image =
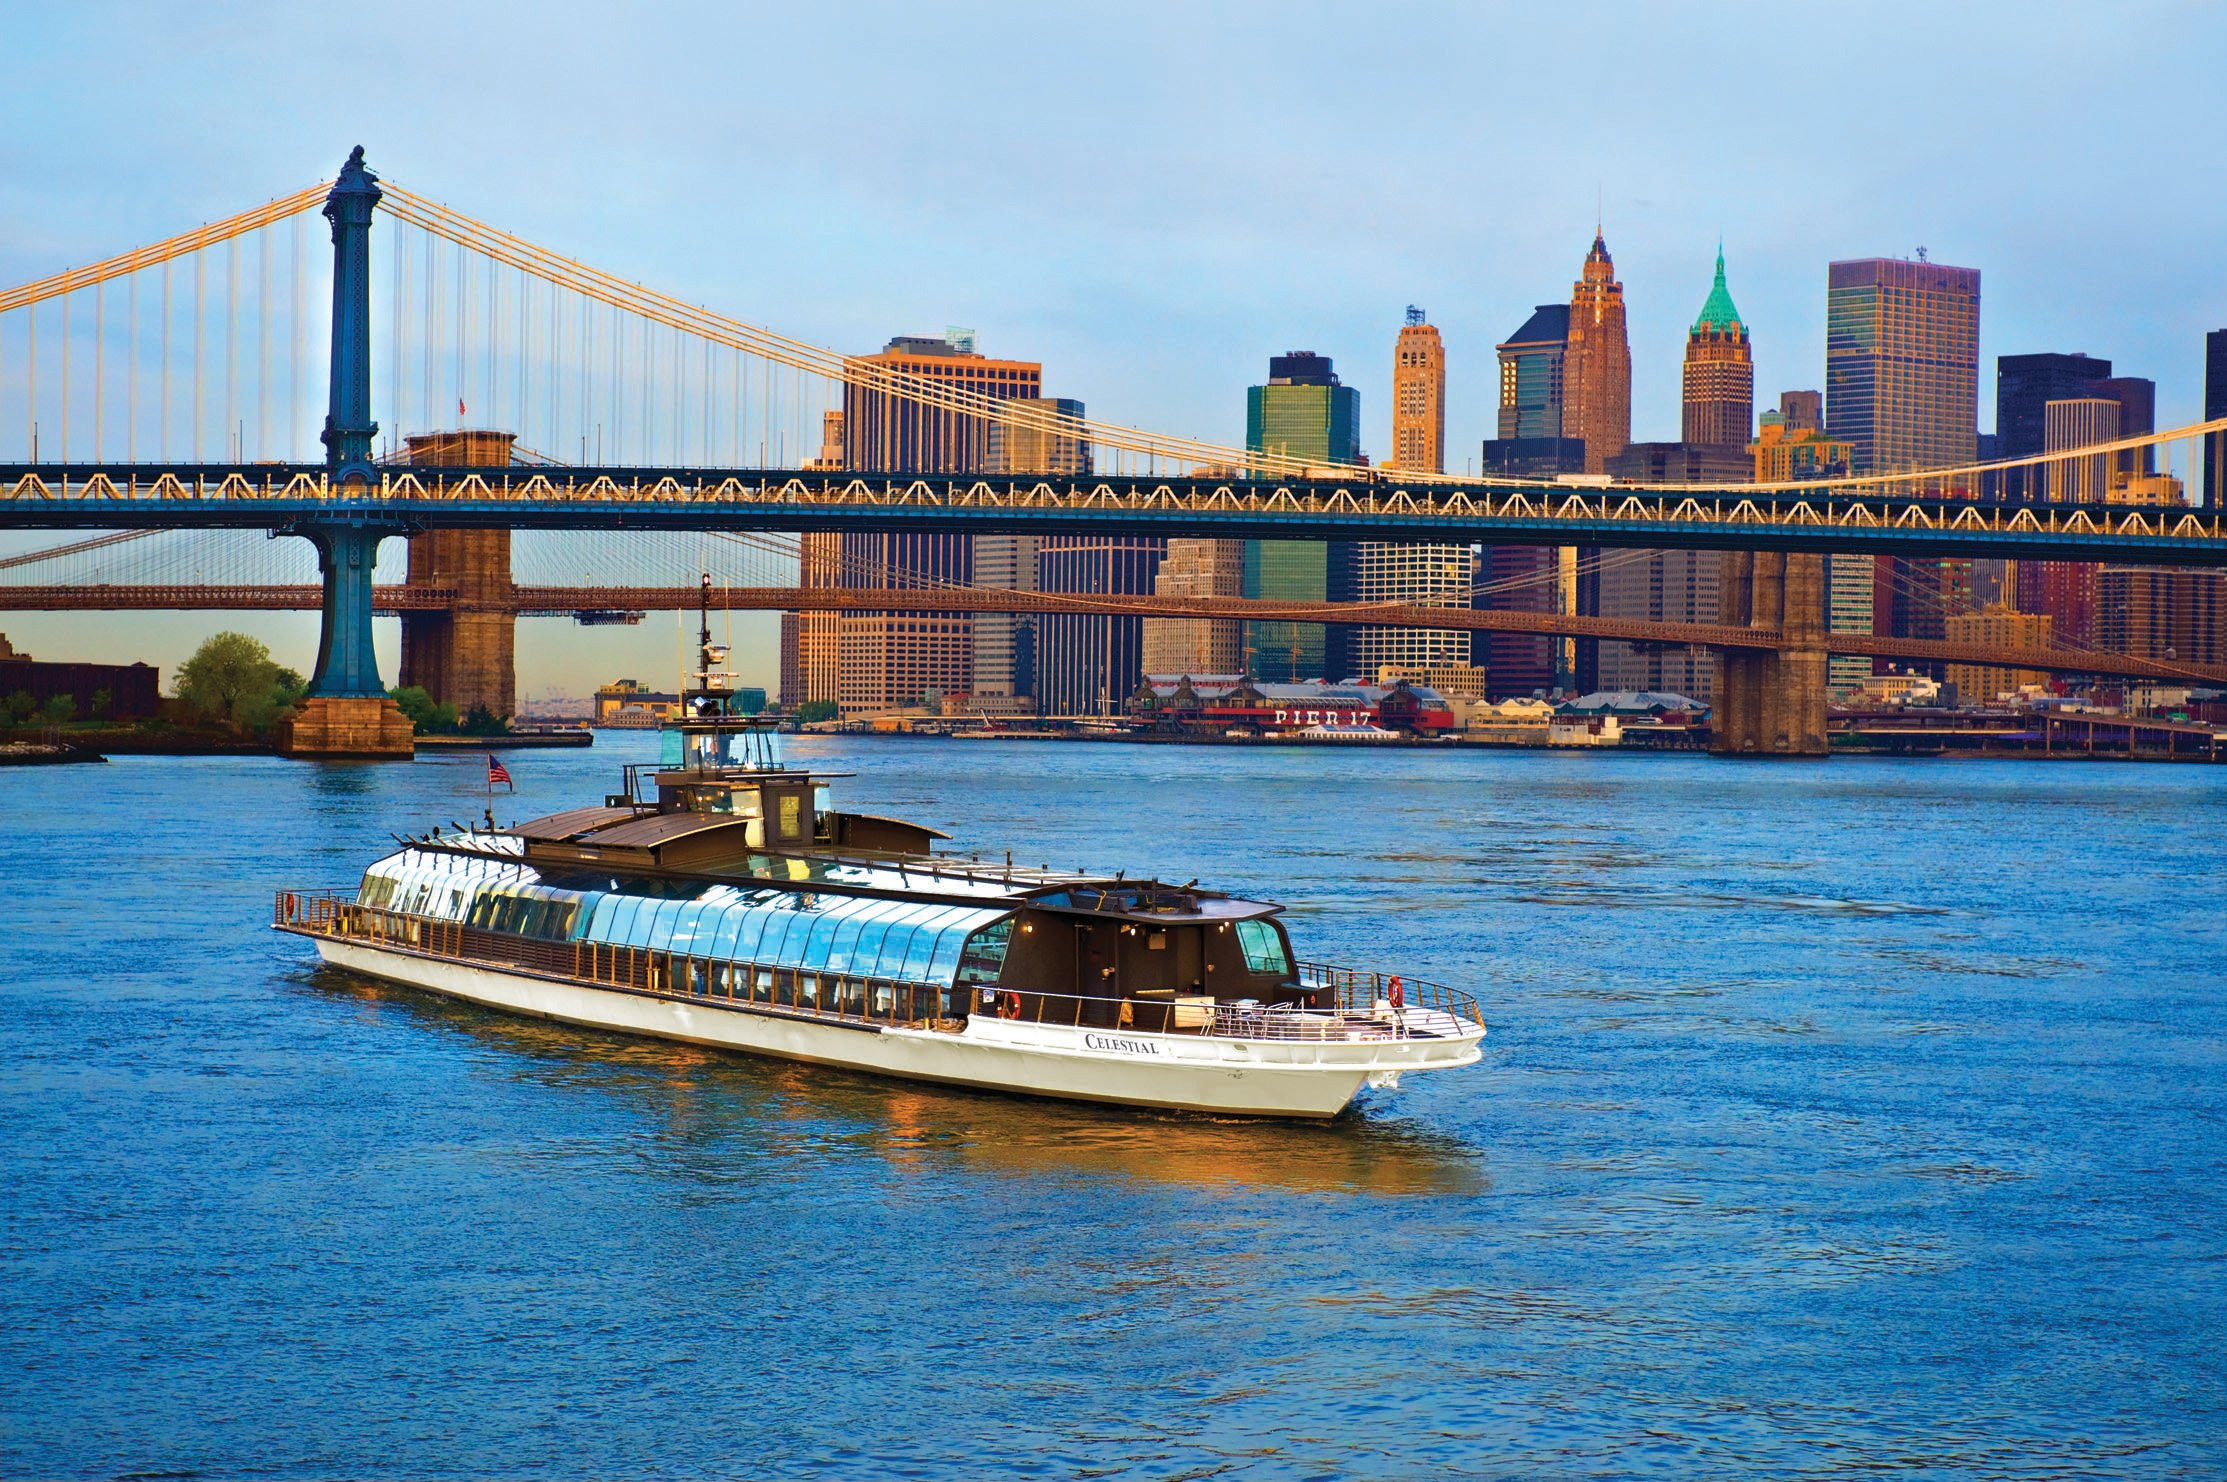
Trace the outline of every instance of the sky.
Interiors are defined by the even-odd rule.
[[[1392,346],[1406,305],[1424,306],[1447,345],[1449,467],[1460,469],[1494,428],[1494,345],[1540,303],[1566,300],[1598,218],[1624,286],[1633,358],[1634,438],[1678,436],[1680,355],[1722,237],[1733,296],[1753,331],[1758,406],[1822,382],[1825,266],[1833,258],[1915,254],[1982,270],[1981,427],[1991,427],[1994,356],[2084,350],[2158,382],[2160,426],[2199,418],[2203,332],[2227,325],[2227,193],[2213,155],[2227,135],[2227,7],[2202,4],[1334,5],[724,4],[43,5],[0,0],[12,85],[0,95],[0,283],[15,284],[137,246],[329,176],[355,143],[389,180],[625,277],[840,351],[873,351],[892,335],[973,326],[986,353],[1043,362],[1046,394],[1081,397],[1093,416],[1224,442],[1243,441],[1244,389],[1284,350],[1319,350],[1361,394],[1364,449],[1386,447]],[[220,626],[254,631],[299,668],[314,654],[314,619],[286,615],[4,615],[0,628],[38,657],[176,662]],[[520,629],[520,694],[583,693],[620,672],[659,677],[672,666],[669,619],[629,631],[530,621]],[[773,678],[772,625],[738,627],[745,673]],[[394,675],[397,624],[381,620],[382,664]]]

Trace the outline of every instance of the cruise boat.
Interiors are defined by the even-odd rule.
[[[1279,906],[1185,884],[1026,868],[1012,862],[936,852],[948,835],[918,823],[835,808],[828,773],[781,763],[772,724],[740,715],[706,621],[699,669],[658,763],[626,766],[622,788],[598,803],[511,825],[436,828],[369,865],[353,894],[281,893],[275,926],[311,939],[329,964],[508,1011],[591,1027],[867,1072],[1013,1093],[1228,1115],[1327,1119],[1344,1110],[1364,1087],[1395,1088],[1407,1074],[1474,1065],[1486,1030],[1469,994],[1414,978],[1295,960]]]

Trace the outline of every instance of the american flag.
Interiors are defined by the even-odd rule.
[[[515,785],[509,771],[491,751],[487,756],[488,775],[487,780],[490,788],[499,783],[515,791]]]

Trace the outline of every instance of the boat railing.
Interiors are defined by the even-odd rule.
[[[280,929],[498,967],[515,968],[546,976],[681,1000],[709,1000],[861,1024],[956,1027],[967,1015],[972,989],[724,959],[620,944],[528,938],[453,921],[369,906],[340,895],[279,892],[273,921]]]
[[[1024,991],[979,984],[925,984],[799,967],[783,967],[619,944],[528,938],[460,922],[370,906],[340,894],[288,892],[277,894],[273,921],[280,929],[467,962],[514,968],[550,977],[680,1000],[700,1000],[862,1024],[957,1028],[972,1014],[1069,1027],[1258,1040],[1323,1042],[1444,1036],[1483,1022],[1476,1001],[1468,993],[1424,980],[1310,963],[1299,964],[1286,998],[1228,1000],[1147,992],[1093,996]]]

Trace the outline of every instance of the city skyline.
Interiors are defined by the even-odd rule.
[[[270,9],[251,27],[200,15],[90,7],[24,17],[18,44],[43,61],[8,98],[0,282],[78,264],[317,177],[349,143],[417,189],[681,295],[852,353],[871,353],[894,330],[970,322],[989,353],[1031,359],[1100,417],[1238,443],[1241,389],[1269,355],[1303,344],[1338,362],[1361,394],[1363,450],[1386,456],[1393,399],[1384,349],[1405,303],[1428,303],[1446,344],[1448,469],[1469,468],[1497,413],[1493,345],[1535,305],[1565,296],[1596,222],[1612,243],[1630,317],[1632,437],[1659,442],[1679,436],[1681,350],[1722,236],[1755,337],[1757,396],[1823,384],[1825,275],[1829,261],[1917,251],[1984,271],[1978,426],[1992,428],[1996,356],[2084,351],[2156,381],[2158,426],[2195,420],[2202,412],[2203,334],[2227,321],[2227,288],[2203,245],[2227,234],[2227,203],[2178,185],[2172,140],[2219,136],[2227,108],[2201,85],[2202,36],[2227,33],[2215,16],[2172,7],[2062,17],[2046,36],[2003,22],[2014,10],[1892,11],[1836,54],[1874,79],[1863,111],[1839,116],[1822,176],[1810,61],[1832,23],[1753,7],[1684,15],[1415,10],[1334,48],[1330,12],[1258,20],[1148,9],[1030,34],[986,10],[858,10],[842,58],[766,70],[748,90],[710,85],[749,54],[824,55],[824,28],[808,16],[686,9],[657,25],[595,26],[587,9],[560,7],[531,35],[486,17],[402,6],[375,35],[313,10]],[[899,98],[921,77],[1031,124],[994,140],[925,123],[870,149],[824,123],[827,91]],[[501,44],[530,72],[656,96],[623,110],[574,109],[526,127],[468,60]],[[1580,47],[1613,90],[1553,135],[1511,133],[1555,87],[1495,59]],[[252,84],[337,55],[382,76],[343,120],[313,99]],[[662,639],[565,628],[563,646],[594,674],[652,669]],[[2017,108],[2012,78],[2069,69],[2088,78],[2095,108],[2074,119]],[[2141,195],[2154,228],[2134,244],[2089,180]],[[1683,81],[1736,40],[1746,85],[1698,93]],[[2096,110],[2146,119],[2159,147],[2130,150],[2085,124]],[[541,694],[552,666],[531,624],[520,693]],[[301,619],[230,619],[300,653]],[[1094,190],[1045,192],[1053,171],[1088,167]],[[1304,231],[1258,201],[1308,201]],[[179,113],[166,101],[190,74],[201,106]],[[71,79],[97,71],[112,82],[99,104]],[[1806,181],[1798,211],[1765,181]],[[1137,66],[1076,68],[1076,56],[1126,58]],[[412,39],[436,28],[457,44],[429,50]],[[1287,106],[1310,91],[1336,100],[1320,110]],[[10,621],[41,647],[43,622]],[[128,619],[83,622],[120,636]],[[1928,46],[1903,44],[1922,17]]]

